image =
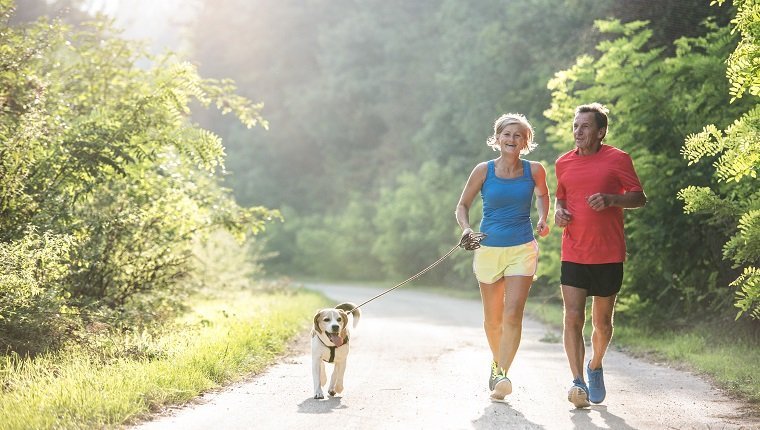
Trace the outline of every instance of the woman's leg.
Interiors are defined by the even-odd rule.
[[[505,278],[505,291],[503,311],[501,335],[498,350],[498,362],[499,366],[506,374],[511,366],[515,356],[521,340],[522,324],[525,305],[528,297],[532,281],[532,276],[511,276]]]
[[[505,278],[502,278],[491,284],[479,283],[484,313],[484,327],[488,343],[492,353],[492,358],[494,362],[499,362],[499,349],[502,336],[503,324],[505,284]]]

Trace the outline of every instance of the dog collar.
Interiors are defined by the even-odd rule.
[[[317,337],[323,345],[327,347],[330,351],[330,356],[328,360],[323,360],[329,363],[333,363],[334,361],[335,356],[336,346],[330,346],[324,343],[321,338]],[[342,346],[348,344],[349,340],[349,338],[347,335],[344,339],[343,345],[340,346]]]

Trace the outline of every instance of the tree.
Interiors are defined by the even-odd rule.
[[[719,156],[713,163],[715,169],[714,176],[722,186],[718,187],[696,186],[692,185],[684,188],[677,195],[684,203],[684,212],[709,214],[708,222],[713,225],[723,226],[728,239],[723,246],[723,257],[733,262],[733,267],[742,269],[741,274],[730,284],[737,288],[735,305],[740,309],[736,316],[737,320],[745,311],[755,319],[760,319],[760,189],[757,176],[760,169],[760,105],[744,114],[723,131],[714,125],[708,125],[699,133],[689,135],[682,149],[683,156],[693,165],[704,159]],[[756,101],[760,94],[760,4],[755,1],[734,0],[734,5],[737,11],[732,31],[741,34],[741,40],[727,61],[727,73],[733,103],[747,94]],[[725,0],[716,0],[712,4],[722,4]]]
[[[189,247],[199,236],[222,227],[240,236],[260,231],[267,219],[277,215],[263,207],[238,207],[229,190],[220,186],[225,156],[220,137],[189,122],[190,102],[216,106],[222,113],[233,113],[249,128],[262,122],[259,106],[236,94],[231,81],[201,78],[194,67],[171,56],[153,59],[153,67],[137,68],[136,61],[147,57],[138,45],[119,39],[108,23],[95,21],[75,31],[57,22],[42,21],[11,26],[12,1],[0,0],[2,49],[0,55],[0,181],[0,261],[4,269],[0,284],[0,322],[3,344],[26,351],[54,346],[67,338],[60,328],[38,337],[28,327],[70,327],[104,312],[117,320],[153,319],[177,310],[188,285],[179,282],[192,271]]]

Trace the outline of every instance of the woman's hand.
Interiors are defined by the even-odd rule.
[[[539,219],[536,226],[536,234],[540,237],[545,237],[549,234],[550,230],[549,226],[544,219]]]
[[[480,247],[480,242],[487,236],[482,233],[475,233],[472,229],[468,227],[463,230],[460,240],[459,245],[463,248],[469,251],[472,251]]]

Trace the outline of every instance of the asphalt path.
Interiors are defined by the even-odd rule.
[[[640,360],[610,349],[604,361],[607,398],[602,404],[578,410],[566,399],[571,378],[558,331],[529,319],[525,319],[521,346],[509,374],[514,392],[502,403],[491,402],[487,385],[490,357],[482,326],[482,311],[479,301],[452,298],[406,289],[398,289],[362,307],[363,317],[352,334],[343,393],[333,398],[313,399],[309,337],[305,334],[294,343],[289,353],[261,374],[222,390],[203,395],[192,404],[164,412],[153,420],[136,426],[140,430],[179,429],[506,429],[760,429],[760,420],[748,412],[753,407],[731,398],[695,374]],[[368,287],[309,284],[308,288],[320,290],[337,303],[344,301],[359,303],[382,291]]]

